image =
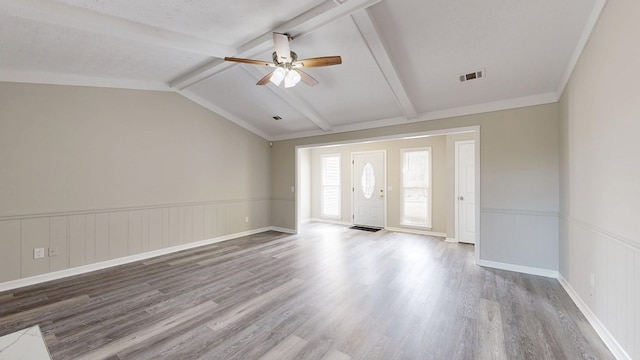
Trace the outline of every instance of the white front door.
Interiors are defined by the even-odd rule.
[[[384,228],[385,213],[384,215],[386,194],[385,193],[385,155],[384,151],[372,151],[374,152],[352,153],[353,185],[353,221],[354,225],[373,227],[380,228]]]
[[[475,144],[473,140],[468,141],[455,141],[456,168],[456,237],[459,242],[471,243],[475,243]]]

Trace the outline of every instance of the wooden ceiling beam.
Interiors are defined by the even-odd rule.
[[[380,34],[367,10],[366,9],[351,15],[354,21],[370,51],[378,67],[381,71],[401,110],[408,120],[416,119],[418,114],[398,74],[387,49],[386,48]]]
[[[381,1],[382,0],[349,0],[337,5],[332,1],[327,1],[313,9],[302,14],[297,17],[250,41],[238,47],[236,52],[228,56],[251,58],[272,50],[273,48],[273,32],[287,33],[294,38],[299,38],[327,24],[350,15],[367,8]],[[220,59],[216,59],[183,75],[169,82],[169,86],[178,90],[182,90],[196,84],[232,67],[237,65]]]

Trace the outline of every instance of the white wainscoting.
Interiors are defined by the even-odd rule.
[[[6,282],[0,284],[0,292],[41,283],[90,272],[138,261],[149,259],[155,257],[185,250],[201,246],[209,245],[220,242],[271,230],[288,233],[287,229],[282,229],[271,227],[267,227],[231,234],[209,239],[173,246],[129,256],[94,263],[66,269]]]
[[[640,239],[627,239],[593,225],[568,217],[562,216],[561,221],[560,266],[560,281],[604,341],[618,359],[640,359],[640,276]]]
[[[489,266],[504,268],[509,265],[517,265],[519,270],[508,268],[511,270],[549,276],[558,271],[558,250],[559,222],[558,213],[551,212],[533,211],[514,209],[492,209],[482,208],[480,216],[481,225],[480,252],[480,265]],[[495,266],[495,264],[502,264],[502,266]]]
[[[36,276],[82,266],[114,260],[211,239],[217,239],[233,234],[242,234],[252,230],[268,228],[270,224],[270,199],[249,199],[200,203],[180,204],[120,209],[110,209],[41,214],[30,214],[0,218],[0,283]],[[33,259],[34,248],[45,248],[45,258]],[[55,249],[57,256],[48,256],[49,249]]]

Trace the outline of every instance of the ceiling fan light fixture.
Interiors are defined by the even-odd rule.
[[[293,70],[289,70],[286,75],[284,79],[284,86],[285,88],[289,88],[294,86],[298,83],[300,82],[301,78],[300,74],[297,71]]]
[[[270,81],[277,86],[279,86],[285,78],[286,73],[284,69],[282,67],[278,67],[273,71],[273,75],[271,76]]]

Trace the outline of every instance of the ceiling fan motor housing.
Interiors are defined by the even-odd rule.
[[[279,66],[281,65],[294,63],[295,62],[297,61],[297,55],[295,52],[291,51],[290,52],[291,61],[287,63],[281,62],[278,60],[278,56],[276,52],[275,51],[272,53],[272,57],[275,64]]]

